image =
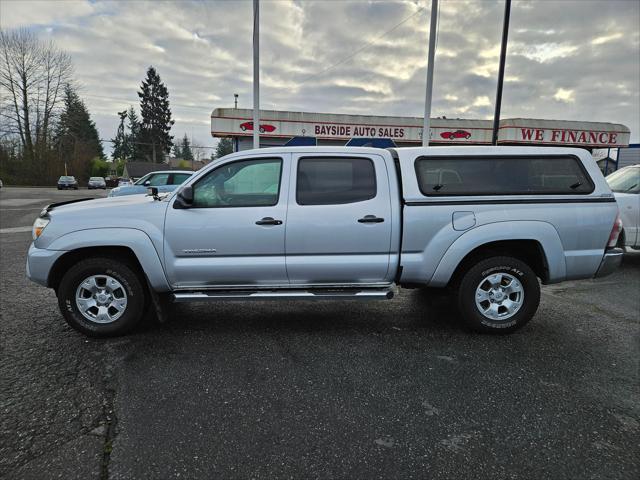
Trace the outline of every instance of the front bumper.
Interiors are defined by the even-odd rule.
[[[612,273],[619,268],[623,258],[624,252],[621,248],[612,248],[606,250],[602,260],[594,278],[600,278],[608,275]]]
[[[44,286],[49,286],[48,281],[51,270],[56,261],[67,252],[63,251],[59,251],[36,248],[32,242],[27,254],[26,272],[27,276],[31,281]]]

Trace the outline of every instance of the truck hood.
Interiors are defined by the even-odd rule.
[[[127,228],[141,230],[151,237],[157,237],[162,235],[165,214],[168,204],[168,194],[160,200],[155,200],[150,196],[143,194],[120,197],[105,198],[81,201],[65,204],[53,204],[49,206],[47,214],[50,221],[40,237],[36,241],[36,248],[46,248],[55,239],[73,232],[81,230],[119,228],[120,229]],[[108,240],[108,232],[105,231],[105,241]]]
[[[126,207],[148,205],[158,201],[145,194],[120,197],[109,197],[105,198],[80,200],[67,203],[49,205],[49,214],[52,218],[59,215],[81,212],[100,209],[102,214],[107,209],[120,209]]]

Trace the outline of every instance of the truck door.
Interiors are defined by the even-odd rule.
[[[174,208],[175,196],[168,208],[165,223],[165,240],[164,255],[167,274],[173,287],[204,287],[272,285],[276,286],[288,284],[285,265],[284,249],[289,177],[289,154],[261,156],[255,155],[246,158],[230,160],[211,170],[191,183],[193,190],[193,204],[188,208]]]
[[[286,233],[286,262],[289,279],[291,284],[360,284],[392,281],[394,273],[389,271],[392,226],[389,181],[384,159],[378,155],[302,154],[293,154],[292,159],[291,182]]]

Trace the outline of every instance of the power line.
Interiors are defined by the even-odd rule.
[[[192,149],[215,149],[218,147],[210,146],[206,146],[188,145]],[[0,130],[0,134],[17,134],[20,133],[16,131]],[[150,146],[154,143],[144,142],[128,142],[136,145],[146,145]],[[98,141],[102,142],[115,143],[115,141],[111,139],[100,139],[99,137]],[[81,139],[80,142],[84,142]],[[90,141],[89,139],[84,141]]]
[[[299,82],[300,86],[313,78],[323,74],[344,63],[352,58],[367,48],[373,45],[373,44],[398,28],[415,16],[425,10],[425,7],[420,7],[419,9],[377,37],[367,43],[349,55],[329,66],[305,78]]]
[[[190,145],[188,146],[192,149],[196,148],[203,149],[215,149],[218,147],[208,146],[200,146]],[[143,142],[129,142],[130,144],[141,145],[149,145],[149,146],[153,145],[153,143]],[[115,140],[109,139],[110,140],[104,139],[99,139],[99,141],[104,142],[115,143]]]

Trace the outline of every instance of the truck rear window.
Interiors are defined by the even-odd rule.
[[[587,194],[593,192],[594,186],[578,158],[572,156],[524,157],[420,157],[414,161],[419,188],[423,194],[428,196],[467,195],[516,195],[539,194]]]

